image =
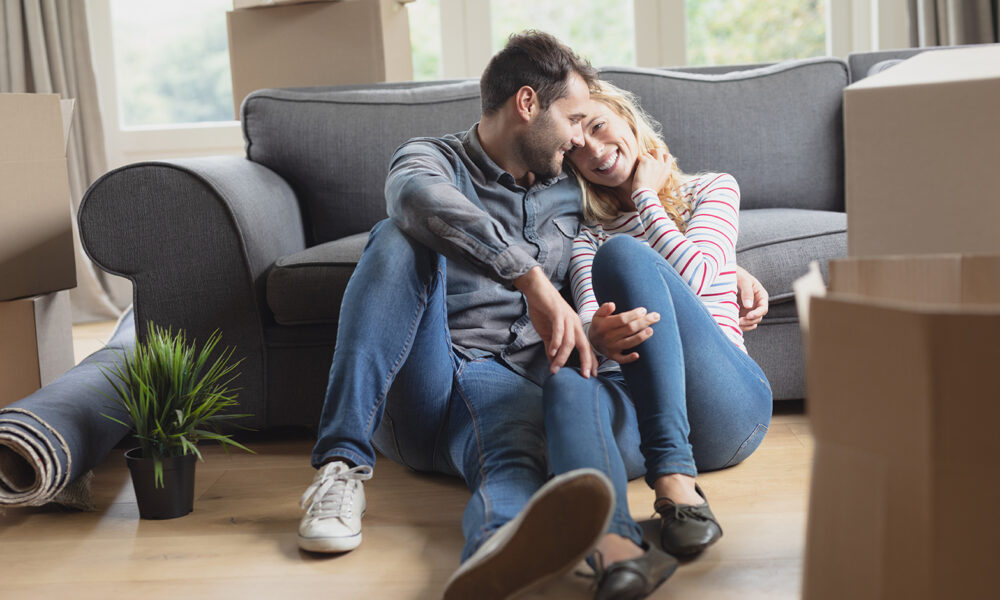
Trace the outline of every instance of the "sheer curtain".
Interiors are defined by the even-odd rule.
[[[911,38],[914,46],[924,47],[929,46],[970,44],[998,42],[998,28],[1000,28],[1000,12],[998,12],[998,0],[909,0],[911,19]]]
[[[75,215],[83,195],[90,183],[106,171],[106,157],[101,119],[89,44],[85,6],[83,0],[0,0],[0,92],[37,93],[56,93],[64,98],[77,100],[67,154],[72,207],[78,286],[70,292],[75,322],[117,318],[126,304],[130,302],[130,283],[122,278],[111,276],[98,269],[85,255],[80,244]],[[119,298],[117,305],[112,296]]]

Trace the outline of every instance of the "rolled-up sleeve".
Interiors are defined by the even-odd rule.
[[[538,264],[525,248],[512,242],[501,224],[484,210],[472,184],[467,172],[461,171],[457,157],[450,155],[447,148],[427,141],[411,141],[399,148],[393,156],[385,188],[388,215],[402,231],[436,251],[452,259],[463,259],[488,277],[508,286],[516,279]]]

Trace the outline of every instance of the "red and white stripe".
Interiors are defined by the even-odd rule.
[[[742,332],[739,328],[739,308],[737,298],[735,247],[738,233],[739,187],[734,178],[727,174],[704,174],[690,178],[680,188],[680,194],[692,205],[692,213],[683,212],[681,217],[687,219],[687,230],[682,233],[664,210],[655,192],[648,189],[638,190],[632,197],[638,211],[621,214],[609,223],[583,226],[574,242],[570,266],[571,286],[577,308],[583,322],[588,329],[598,305],[592,289],[592,262],[597,248],[614,235],[630,235],[651,247],[667,260],[700,298],[721,328],[733,342],[746,352]]]

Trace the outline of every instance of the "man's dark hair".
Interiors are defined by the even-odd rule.
[[[551,34],[534,30],[529,30],[511,35],[505,47],[492,58],[483,73],[480,82],[483,114],[490,114],[500,109],[508,99],[524,86],[530,86],[537,94],[541,109],[546,110],[555,101],[567,94],[568,80],[571,73],[577,73],[589,88],[593,87],[597,78],[597,72],[586,59],[580,57]]]

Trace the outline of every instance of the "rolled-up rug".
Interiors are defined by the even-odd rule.
[[[31,395],[0,409],[0,511],[6,506],[37,506],[53,502],[80,509],[94,509],[89,486],[91,471],[128,432],[127,428],[102,415],[109,414],[129,423],[128,417],[111,397],[114,390],[102,371],[120,363],[122,357],[134,350],[135,332],[133,312],[130,308],[120,319],[108,344],[57,379]]]

